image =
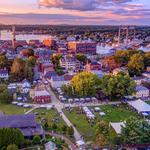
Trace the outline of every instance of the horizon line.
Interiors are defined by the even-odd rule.
[[[107,24],[109,25],[105,24],[91,24],[85,25],[87,24],[80,24],[82,25],[78,24],[24,24],[20,23],[12,24],[4,24],[0,23],[0,26],[4,25],[5,26],[10,26],[14,25],[18,26],[19,24],[20,26],[27,25],[37,25],[42,26],[46,25],[55,26],[138,26],[136,27],[141,26],[149,26],[150,28],[150,25],[147,24],[143,25],[127,24],[119,24],[121,25],[117,24],[111,25]]]

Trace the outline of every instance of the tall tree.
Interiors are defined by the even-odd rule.
[[[142,119],[138,119],[134,117],[131,117],[126,120],[125,125],[126,126],[122,127],[121,137],[122,137],[124,145],[125,144],[149,144],[150,142],[150,126],[148,122]]]
[[[41,139],[40,136],[36,135],[33,137],[33,143],[36,144],[40,144]]]
[[[150,52],[146,52],[148,53],[145,53],[144,58],[144,63],[145,67],[146,67],[150,66]]]
[[[126,74],[121,72],[120,74],[119,72],[119,74],[115,76],[111,75],[105,75],[101,80],[100,88],[103,93],[110,98],[110,99],[114,97],[119,98],[123,97],[124,96],[132,95],[135,91],[135,82],[129,77],[130,76]]]
[[[105,136],[108,136],[109,134],[109,127],[108,123],[107,123],[103,121],[99,121],[96,125],[96,134],[100,134],[99,133]]]
[[[117,51],[115,55],[115,59],[117,63],[118,62],[121,66],[127,65],[128,62],[130,57],[129,52],[130,51],[124,50],[119,50],[121,51]]]
[[[24,72],[25,78],[29,80],[30,81],[32,81],[33,80],[34,72],[33,70],[36,63],[36,58],[33,56],[31,56],[26,60],[25,65]]]
[[[35,56],[31,56],[26,60],[28,61],[28,65],[32,66],[33,67],[34,67],[36,63],[36,59]]]
[[[51,57],[51,59],[52,61],[56,68],[57,67],[59,66],[59,60],[61,59],[62,55],[58,54],[54,55]]]
[[[8,60],[6,56],[4,55],[0,55],[0,69],[2,69],[6,67],[7,67],[8,63]]]
[[[4,90],[0,93],[0,103],[5,103],[6,104],[7,103],[11,103],[13,99],[13,97],[11,93],[6,89]]]
[[[116,61],[114,56],[111,56],[104,58],[103,63],[103,67],[108,70],[111,71],[116,68],[120,67],[122,65],[120,63]]]
[[[144,57],[140,54],[135,54],[131,56],[130,61],[129,61],[127,66],[130,74],[130,75],[134,76],[132,75],[141,75],[141,74],[144,69]]]
[[[72,78],[71,83],[72,88],[73,86],[74,91],[79,97],[94,96],[95,96],[96,92],[96,90],[99,84],[99,80],[98,76],[93,74],[89,72],[82,72],[77,74]]]
[[[109,130],[109,124],[107,122],[103,121],[99,121],[98,123],[97,121],[96,128],[96,137],[95,141],[97,146],[102,147],[106,146],[107,143],[108,145],[108,140],[110,139],[108,139],[110,132],[109,133],[110,128]]]
[[[104,136],[104,135],[99,133],[99,134],[96,135],[96,137],[95,141],[96,147],[100,147],[98,148],[105,147],[106,146],[108,141],[107,140]]]
[[[81,54],[77,54],[76,57],[78,60],[84,63],[88,62],[87,61],[87,57],[85,55]]]
[[[13,63],[11,68],[11,72],[14,78],[19,79],[23,79],[24,77],[24,71],[25,65],[25,61],[21,60],[23,59],[17,58],[13,61]]]
[[[18,146],[22,146],[24,143],[24,137],[22,133],[19,129],[5,128],[1,128],[0,131],[0,148],[1,148],[5,146],[7,146],[11,144],[14,144]]]
[[[32,49],[27,49],[27,55],[28,57],[33,56],[34,56],[34,50]]]

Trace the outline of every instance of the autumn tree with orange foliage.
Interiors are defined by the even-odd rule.
[[[114,57],[115,56],[109,56],[105,58],[104,59],[102,63],[104,68],[110,71],[112,71],[112,70],[121,66],[121,64],[117,62],[116,61]]]

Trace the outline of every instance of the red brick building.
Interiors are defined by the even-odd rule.
[[[36,103],[50,103],[51,101],[51,97],[49,93],[45,90],[41,91],[35,91],[35,95],[33,100],[35,104]]]
[[[68,42],[68,49],[73,52],[78,53],[86,53],[95,54],[96,52],[96,43],[94,42]]]

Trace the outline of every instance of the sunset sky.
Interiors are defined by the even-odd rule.
[[[0,23],[5,24],[70,24],[101,25],[117,25],[123,24],[146,25],[150,25],[150,0],[0,0]]]

